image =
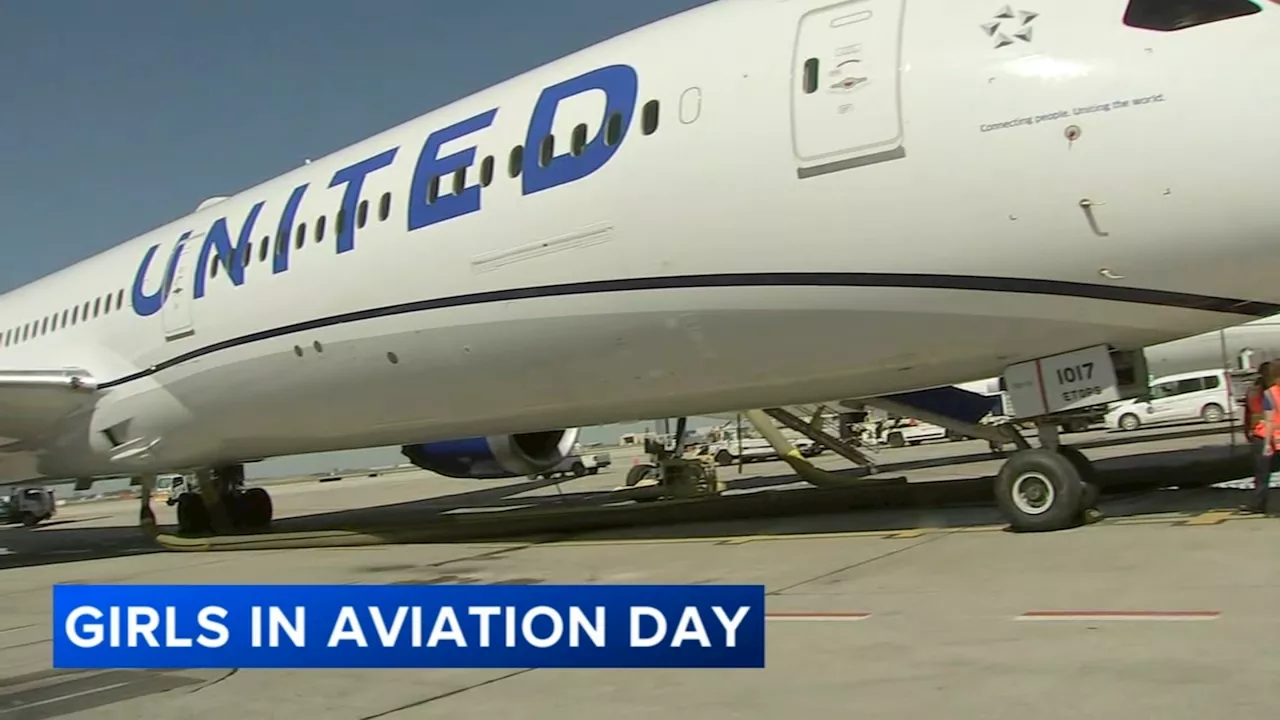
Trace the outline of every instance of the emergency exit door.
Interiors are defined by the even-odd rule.
[[[800,178],[903,157],[905,153],[900,100],[900,60],[904,0],[852,0],[808,11],[799,21],[795,43],[792,96],[792,123],[793,143]]]
[[[162,319],[166,340],[172,341],[194,334],[194,328],[192,306],[195,276],[198,271],[197,264],[203,233],[198,236],[186,238],[178,242],[174,249],[170,264],[173,270],[168,282],[162,309]]]

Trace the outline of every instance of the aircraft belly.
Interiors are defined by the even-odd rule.
[[[185,431],[218,437],[221,459],[311,452],[614,422],[621,420],[783,405],[908,390],[970,377],[997,375],[1006,363],[1122,338],[1151,344],[1194,333],[1218,316],[1185,309],[1108,303],[1100,300],[966,291],[877,288],[711,288],[606,294],[590,299],[554,298],[425,314],[411,322],[373,321],[322,341],[323,351],[294,355],[291,341],[185,377],[180,367],[168,372],[164,386],[200,419],[200,427],[173,430],[175,444]]]

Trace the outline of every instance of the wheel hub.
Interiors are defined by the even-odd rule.
[[[1056,492],[1051,482],[1042,473],[1029,472],[1021,475],[1015,480],[1012,490],[1012,498],[1015,505],[1021,512],[1031,515],[1038,515],[1047,512],[1052,506],[1056,497]]]

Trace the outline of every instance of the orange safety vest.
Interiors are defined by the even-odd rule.
[[[1249,397],[1249,410],[1254,415],[1253,436],[1261,438],[1266,438],[1266,418],[1262,406],[1262,393],[1255,393],[1251,391]],[[1270,396],[1274,412],[1280,412],[1280,386],[1273,385],[1266,388],[1263,392]],[[1273,432],[1273,441],[1280,442],[1280,422],[1277,422]],[[1254,407],[1254,398],[1256,398],[1256,411]]]

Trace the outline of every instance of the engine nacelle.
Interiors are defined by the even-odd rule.
[[[498,479],[533,475],[548,471],[572,454],[578,438],[579,428],[487,437],[479,437],[402,446],[402,454],[418,467],[451,478]]]

